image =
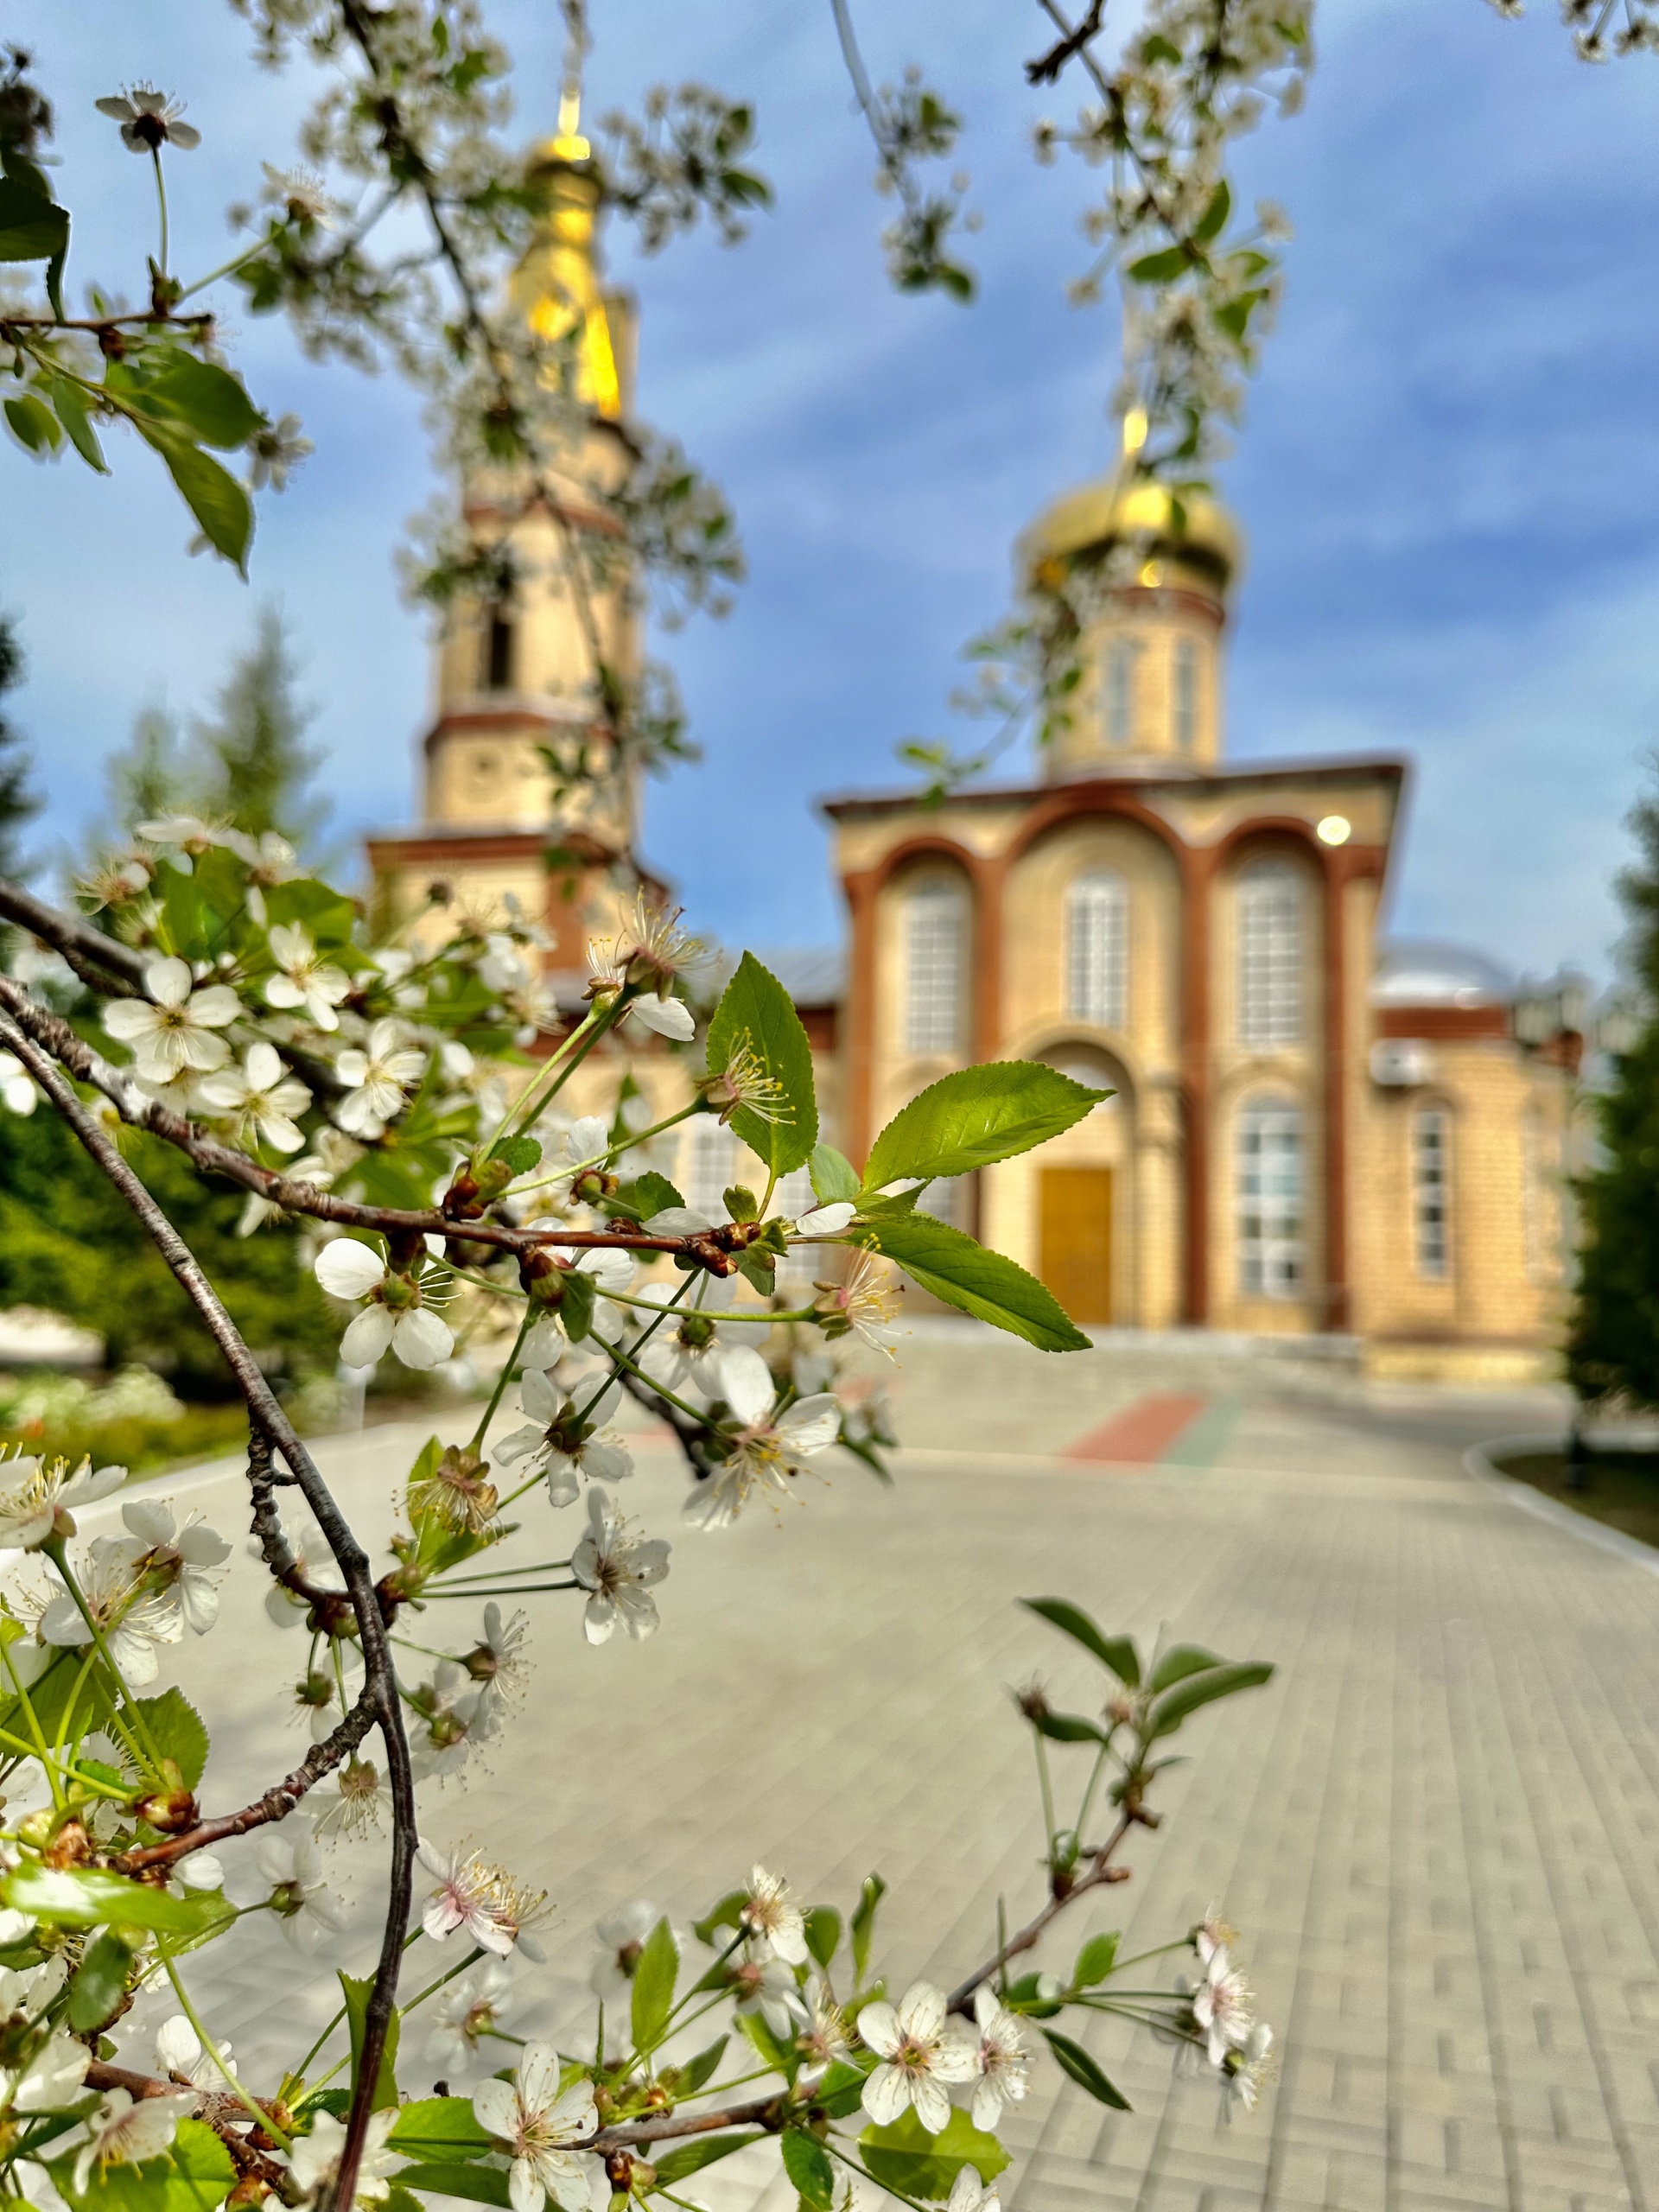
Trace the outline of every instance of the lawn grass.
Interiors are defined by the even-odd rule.
[[[1506,1454],[1493,1461],[1501,1471],[1527,1484],[1561,1503],[1649,1544],[1659,1547],[1659,1452],[1592,1450],[1574,1473],[1588,1487],[1575,1490],[1567,1486],[1568,1465],[1561,1451]]]

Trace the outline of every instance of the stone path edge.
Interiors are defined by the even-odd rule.
[[[1464,1468],[1473,1478],[1514,1505],[1583,1541],[1621,1557],[1653,1575],[1659,1576],[1659,1551],[1639,1539],[1581,1515],[1504,1472],[1496,1465],[1492,1455],[1529,1448],[1560,1448],[1557,1434],[1535,1433],[1497,1438],[1469,1448],[1463,1455]]]

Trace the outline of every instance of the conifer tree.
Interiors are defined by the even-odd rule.
[[[22,826],[40,811],[41,801],[30,784],[29,762],[23,734],[0,708],[0,875],[15,878],[24,872],[24,860],[18,837]],[[13,622],[0,613],[0,702],[22,682],[22,657]]]
[[[287,622],[279,607],[270,603],[259,612],[254,640],[232,666],[212,717],[198,726],[196,735],[205,791],[210,810],[255,837],[274,830],[302,852],[314,842],[329,808],[308,788],[323,757],[302,742],[315,710],[300,697],[297,689],[299,669]]]
[[[1659,787],[1656,787],[1630,817],[1639,857],[1620,877],[1618,893],[1630,925],[1624,957],[1639,1012],[1627,1048],[1614,1054],[1614,1081],[1598,1103],[1599,1160],[1577,1187],[1583,1230],[1580,1277],[1568,1346],[1568,1379],[1582,1402],[1617,1397],[1645,1406],[1659,1406]]]

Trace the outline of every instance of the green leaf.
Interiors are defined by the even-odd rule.
[[[1091,1987],[1105,1980],[1113,1970],[1120,1939],[1117,1931],[1097,1934],[1085,1942],[1078,1955],[1072,1975],[1072,1987],[1081,1989]]]
[[[756,2130],[708,2136],[686,2144],[651,2161],[660,2182],[673,2183],[728,2156],[759,2139],[764,2131]]]
[[[64,435],[54,413],[31,392],[4,401],[4,410],[9,424],[20,442],[30,452],[37,454],[55,453]]]
[[[964,2165],[972,2165],[987,2183],[1008,2166],[1009,2157],[995,2137],[974,2128],[966,2112],[954,2109],[944,2129],[938,2136],[929,2136],[912,2107],[889,2126],[867,2126],[857,2139],[866,2170],[879,2184],[901,2195],[936,2201],[947,2196],[957,2174]]]
[[[205,1916],[205,1899],[175,1897],[168,1892],[100,1869],[52,1869],[34,1862],[23,1862],[6,1878],[3,1885],[5,1904],[35,1918],[63,1926],[117,1925],[188,1934],[199,1928]]]
[[[542,1155],[542,1147],[537,1140],[525,1136],[517,1136],[496,1144],[492,1156],[503,1160],[516,1177],[528,1173],[539,1164]]]
[[[715,2042],[695,2055],[677,2069],[678,2091],[682,2096],[690,2096],[706,2084],[716,2071],[729,2040],[728,2035],[721,2035]]]
[[[841,1916],[834,1908],[821,1906],[811,1909],[804,1916],[804,1935],[810,1954],[819,1966],[827,1970],[839,1946],[842,1925]]]
[[[140,432],[164,461],[176,486],[209,543],[245,577],[247,555],[253,528],[253,510],[245,488],[221,465],[182,436],[140,422]]]
[[[87,409],[85,398],[79,388],[67,378],[55,377],[47,380],[43,385],[70,440],[79,455],[98,473],[110,473]]]
[[[1191,234],[1198,245],[1207,245],[1217,237],[1226,223],[1231,207],[1230,190],[1224,178],[1217,183],[1203,215]]]
[[[653,1926],[639,1954],[632,1984],[631,2016],[634,2048],[639,2054],[648,2054],[660,2043],[672,2005],[679,1964],[678,1949],[665,1916]]]
[[[595,1278],[591,1273],[573,1266],[563,1272],[559,1278],[562,1295],[558,1308],[559,1319],[571,1344],[583,1340],[592,1331],[597,1292]]]
[[[421,2162],[397,2170],[391,2179],[422,2194],[461,2198],[503,2208],[511,2207],[508,2172],[503,2169],[470,2164],[448,2164]]]
[[[1005,2000],[1009,2008],[1026,2017],[1039,2018],[1052,2018],[1063,2010],[1063,1999],[1042,1996],[1042,1985],[1046,1978],[1053,1986],[1052,1979],[1033,1971],[1017,1979],[1006,1991]]]
[[[1149,285],[1166,283],[1181,276],[1192,264],[1188,251],[1184,245],[1176,245],[1143,257],[1129,265],[1127,274],[1135,282]]]
[[[423,2161],[446,2162],[482,2157],[493,2148],[493,2140],[476,2121],[470,2099],[448,2095],[416,2101],[402,2106],[388,2140],[389,2147],[404,2156]]]
[[[622,1183],[613,1201],[620,1210],[632,1212],[642,1221],[671,1208],[683,1207],[685,1202],[677,1187],[664,1176],[650,1170],[630,1181]]]
[[[1021,1154],[1071,1128],[1110,1092],[1093,1090],[1039,1062],[1001,1062],[976,1066],[947,1075],[928,1087],[900,1110],[875,1139],[865,1168],[863,1186],[874,1192],[899,1179],[948,1178]]]
[[[223,2201],[237,2178],[229,2154],[218,2135],[203,2122],[188,2117],[180,2121],[174,2142],[164,2155],[139,2163],[114,2163],[98,2168],[84,2193],[73,2190],[73,2157],[54,2164],[54,2178],[68,2201],[89,2212],[207,2212]]]
[[[856,1171],[842,1154],[827,1143],[820,1143],[813,1147],[808,1168],[813,1192],[821,1205],[855,1200],[861,1191],[861,1179]]]
[[[811,2104],[831,2118],[847,2118],[860,2108],[866,2075],[857,2068],[839,2061],[832,2065],[811,2094]]]
[[[350,2037],[352,2082],[354,2088],[359,2073],[366,2012],[373,1987],[372,1977],[356,1978],[341,1972],[338,1975],[343,1992]],[[400,2032],[400,2014],[395,2008],[391,2018],[371,2108],[379,2110],[397,2106],[399,2101],[394,2071]]]
[[[1267,1683],[1275,1669],[1269,1662],[1237,1662],[1220,1665],[1191,1675],[1154,1700],[1147,1717],[1147,1742],[1176,1729],[1187,1716],[1205,1704],[1243,1690]]]
[[[133,1967],[135,1954],[128,1945],[111,1931],[105,1930],[86,1950],[67,1987],[67,2019],[71,2030],[80,2036],[105,2026],[112,2019],[125,1998],[128,1976]]]
[[[783,2133],[780,2147],[784,2170],[804,2202],[816,2212],[830,2212],[834,2202],[835,2174],[828,2152],[816,2138],[798,2128],[787,2128]]]
[[[782,1176],[805,1163],[817,1140],[818,1122],[810,1042],[793,1003],[779,982],[747,952],[726,987],[709,1025],[706,1063],[710,1075],[721,1075],[744,1047],[774,1088],[767,1109],[779,1116],[769,1120],[749,1107],[739,1106],[731,1116],[731,1126],[739,1138],[772,1173]]]
[[[263,425],[264,417],[253,404],[239,378],[231,371],[176,346],[151,347],[142,359],[141,387],[144,401],[183,425],[194,441],[225,450],[241,447]]]
[[[865,1985],[877,1909],[888,1887],[880,1874],[871,1873],[864,1881],[859,1903],[854,1913],[851,1924],[851,1940],[856,1983],[861,1988]]]
[[[1217,1656],[1200,1647],[1191,1645],[1175,1645],[1157,1657],[1147,1687],[1154,1693],[1163,1690],[1190,1675],[1222,1664]]]
[[[0,262],[23,262],[56,259],[67,251],[70,219],[67,211],[10,175],[0,179]]]
[[[760,2012],[746,2013],[736,2015],[736,2027],[747,2037],[765,2066],[774,2070],[791,2075],[798,2062],[791,2046],[777,2037]]]
[[[724,1948],[716,1944],[717,1933],[723,1929],[735,1930],[741,1926],[743,1910],[748,1900],[748,1891],[741,1889],[727,1893],[711,1910],[709,1915],[693,1923],[694,1931],[700,1942],[711,1947]]]
[[[1090,1349],[1090,1339],[1073,1325],[1048,1289],[1008,1258],[978,1244],[973,1238],[931,1217],[914,1213],[904,1218],[870,1224],[861,1240],[894,1262],[925,1290],[949,1304],[1050,1352]]]
[[[1046,1598],[1035,1599],[1022,1599],[1018,1602],[1080,1643],[1131,1688],[1138,1688],[1141,1679],[1139,1658],[1133,1640],[1126,1637],[1106,1637],[1081,1609],[1064,1599]]]
[[[144,1733],[160,1758],[175,1762],[186,1786],[194,1791],[200,1785],[205,1771],[210,1745],[208,1732],[200,1715],[176,1686],[158,1695],[137,1700],[128,1709],[139,1716]]]
[[[1124,2112],[1132,2109],[1128,2101],[1105,2075],[1088,2051],[1071,2038],[1052,2029],[1041,2030],[1063,2071],[1101,2102]]]
[[[1107,1733],[1093,1722],[1081,1716],[1047,1712],[1033,1717],[1033,1724],[1043,1736],[1052,1740],[1068,1743],[1088,1741],[1104,1743]]]

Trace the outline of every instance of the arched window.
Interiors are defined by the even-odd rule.
[[[1236,1220],[1240,1290],[1247,1295],[1287,1299],[1299,1295],[1305,1276],[1305,1147],[1301,1110],[1289,1100],[1269,1098],[1248,1101],[1239,1111],[1236,1138]]]
[[[1125,1024],[1128,972],[1128,897],[1125,881],[1115,870],[1093,868],[1072,880],[1065,897],[1067,1013],[1073,1018],[1113,1028]]]
[[[1103,676],[1105,737],[1109,745],[1124,748],[1130,745],[1135,732],[1135,672],[1140,647],[1135,640],[1120,637],[1110,641],[1106,652]]]
[[[1443,1106],[1426,1105],[1415,1109],[1411,1122],[1411,1184],[1414,1265],[1418,1276],[1430,1281],[1444,1281],[1450,1273],[1451,1116]]]
[[[510,609],[499,602],[489,609],[483,642],[481,677],[483,690],[494,692],[512,690],[514,680],[515,644],[514,626]]]
[[[960,1049],[963,1029],[963,1003],[966,969],[965,946],[967,906],[961,884],[949,876],[930,875],[919,880],[908,893],[906,902],[904,941],[906,966],[905,1038],[906,1049],[913,1052],[952,1053]]]
[[[1276,858],[1255,861],[1242,870],[1236,881],[1238,1030],[1241,1043],[1257,1049],[1281,1046],[1298,1041],[1302,1034],[1304,897],[1302,880],[1290,862]]]
[[[1198,729],[1198,656],[1196,643],[1189,638],[1178,638],[1174,643],[1172,668],[1172,727],[1174,746],[1179,752],[1191,752],[1196,744]]]

